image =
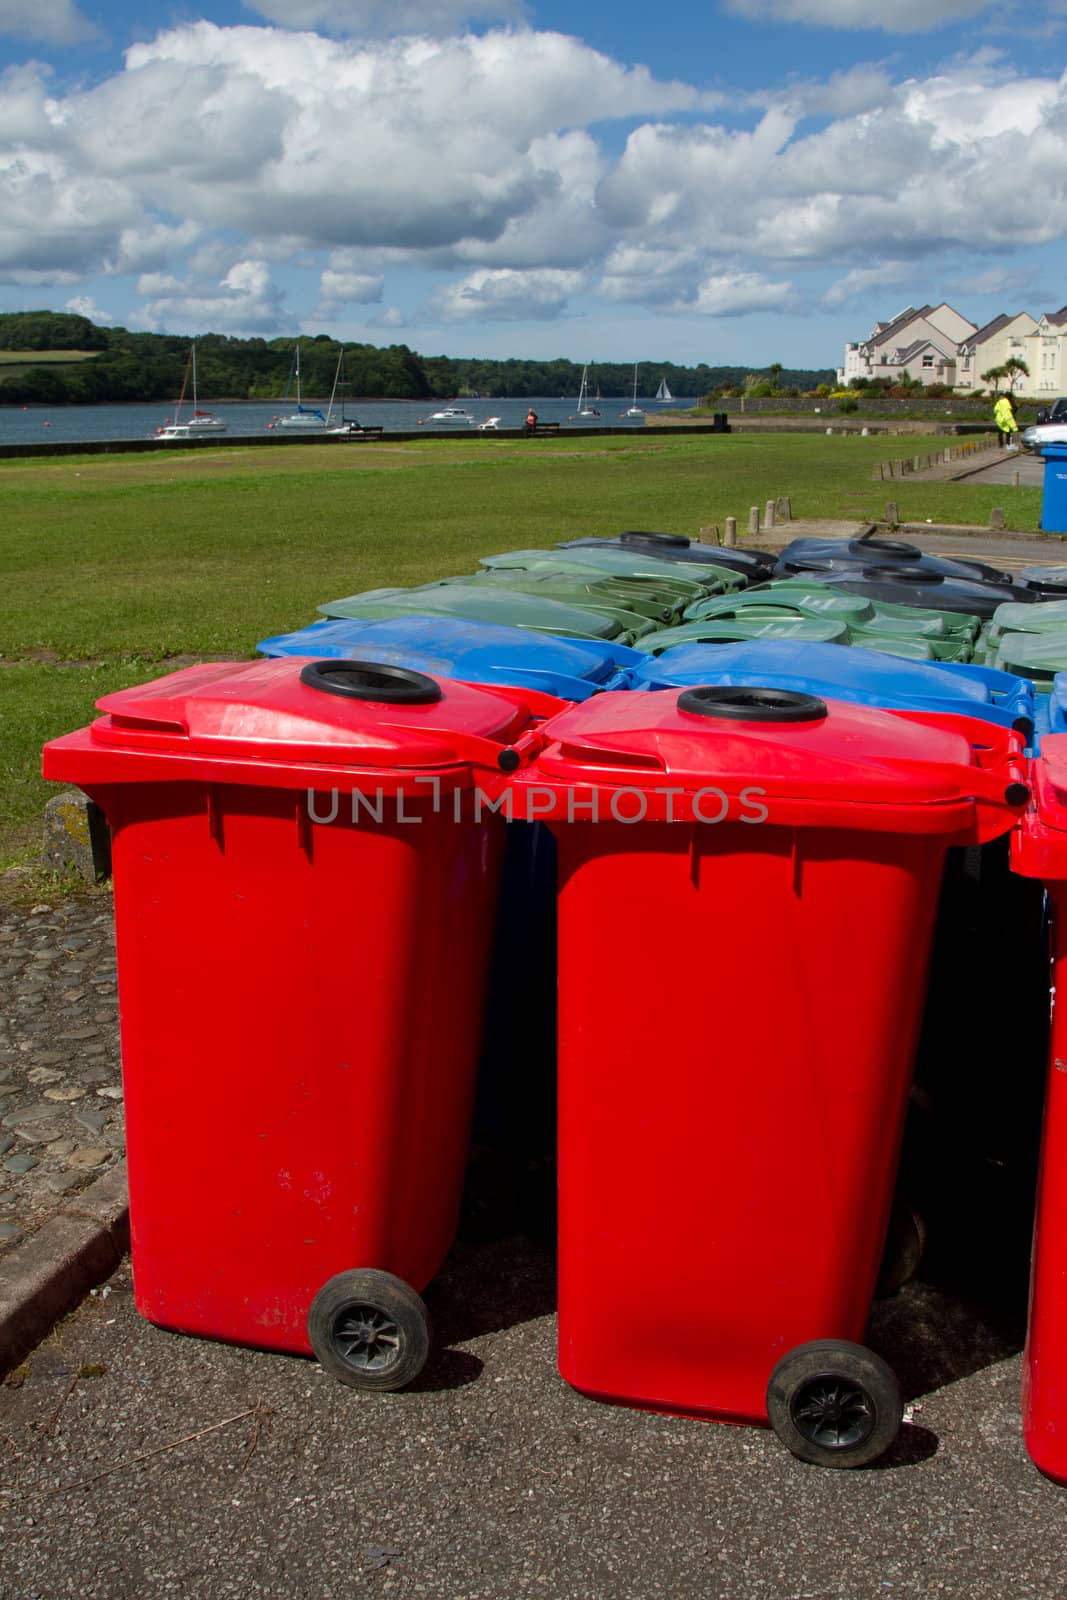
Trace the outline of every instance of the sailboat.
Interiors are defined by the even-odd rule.
[[[599,417],[601,413],[591,404],[588,392],[588,365],[583,367],[576,415],[584,417]]]
[[[277,418],[271,426],[306,429],[322,428],[325,424],[325,419],[321,411],[317,409],[304,407],[301,402],[300,346],[298,342],[294,354],[294,360],[284,398],[288,398],[289,390],[295,373],[296,399],[296,411],[288,415]]]
[[[643,417],[645,413],[642,408],[637,406],[637,394],[638,370],[637,363],[634,364],[633,387],[633,394],[631,407],[627,408],[623,416],[632,417]]]
[[[674,398],[668,386],[665,376],[661,380],[659,387],[656,393],[655,399],[661,403],[668,403],[673,402]]]
[[[212,412],[198,409],[197,391],[196,345],[194,340],[191,346],[188,362],[173,420],[157,430],[155,437],[160,440],[183,439],[226,432],[227,424]],[[181,413],[190,376],[192,385],[192,412],[185,422],[181,421]]]
[[[362,433],[363,429],[357,419],[348,419],[345,415],[343,393],[340,410],[340,417],[337,422],[333,422],[334,405],[339,386],[343,390],[346,385],[342,375],[343,367],[344,349],[342,344],[339,352],[338,361],[331,395],[324,423],[325,432],[332,436],[349,436]]]

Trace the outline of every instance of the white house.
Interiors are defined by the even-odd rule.
[[[954,385],[956,381],[958,348],[962,340],[976,332],[976,326],[944,302],[937,306],[908,307],[886,323],[877,323],[867,341],[846,345],[845,367],[838,369],[838,382],[845,384],[858,377],[879,378],[898,381],[904,376],[928,384],[937,382]]]
[[[1067,381],[1067,351],[1064,346],[1067,339],[1067,305],[1056,312],[1043,314],[1026,341],[1027,349],[1025,357],[1031,374],[1026,392],[1041,399],[1063,395]]]
[[[1026,311],[1011,316],[1001,314],[961,342],[958,355],[956,387],[962,393],[989,386],[982,381],[982,373],[1003,365],[1010,359],[1017,359],[1025,362],[1031,373],[1031,379],[1021,376],[1015,387],[1017,394],[1032,394],[1035,368],[1029,347],[1030,341],[1039,326]]]
[[[907,308],[889,321],[876,324],[868,341],[846,344],[845,366],[837,370],[838,382],[844,386],[856,377],[898,379],[905,374],[924,383],[949,383],[961,394],[990,388],[981,375],[1014,359],[1024,362],[1030,375],[1020,375],[1013,386],[1017,395],[1035,400],[1067,395],[1067,306],[1035,320],[1027,311],[999,315],[979,329],[947,304]]]

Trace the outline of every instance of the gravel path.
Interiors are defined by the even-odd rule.
[[[0,910],[0,1254],[48,1220],[64,1201],[113,1165],[123,1155],[125,1138],[120,1077],[113,925],[110,896],[99,894],[62,903]]]

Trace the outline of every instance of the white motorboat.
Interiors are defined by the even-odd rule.
[[[465,425],[473,425],[475,420],[472,414],[461,407],[449,406],[437,412],[431,414],[429,418],[430,423]]]
[[[492,416],[485,419],[477,425],[479,431],[497,431],[499,427],[501,420],[500,416]]]
[[[213,412],[199,409],[197,391],[196,346],[194,341],[192,345],[184,379],[173,419],[158,429],[153,437],[161,441],[186,439],[227,432],[227,424]],[[192,411],[183,422],[181,414],[190,377],[192,389]]]

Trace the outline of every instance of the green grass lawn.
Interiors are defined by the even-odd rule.
[[[986,524],[993,504],[1005,505],[1010,526],[1036,530],[1041,491],[951,484],[872,483],[871,466],[892,454],[885,437],[782,435],[597,438],[540,444],[477,440],[369,446],[213,450],[0,461],[0,777],[0,866],[36,848],[47,786],[37,777],[41,741],[88,721],[100,693],[152,676],[172,656],[253,655],[256,639],[313,621],[317,603],[383,584],[410,584],[473,570],[482,554],[640,527],[688,533],[733,514],[745,529],[750,506],[789,494],[794,517],[879,517],[893,498],[903,519]],[[908,452],[939,448],[916,437]]]

